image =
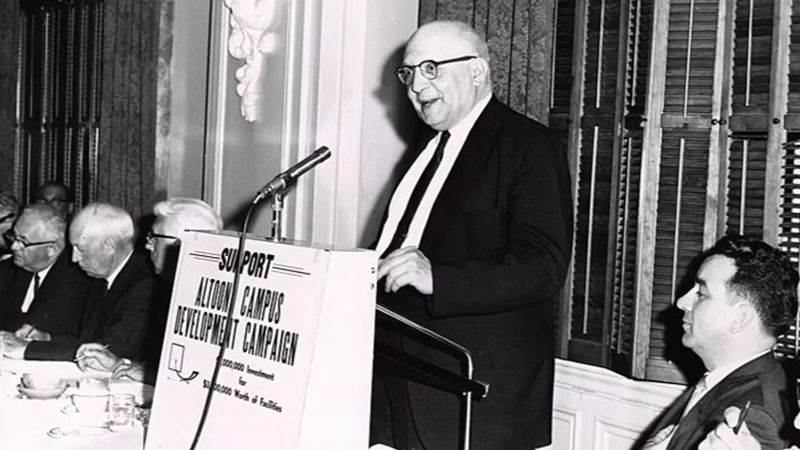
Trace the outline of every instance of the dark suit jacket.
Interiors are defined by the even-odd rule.
[[[117,277],[106,294],[104,280],[99,280],[94,285],[92,294],[82,317],[79,337],[63,336],[55,336],[49,342],[30,342],[25,353],[25,359],[69,360],[73,358],[76,350],[82,343],[95,342],[109,345],[109,350],[117,356],[139,361],[145,357],[146,338],[150,321],[150,308],[154,296],[155,276],[147,258],[143,253],[134,252]]]
[[[547,128],[517,113],[493,98],[478,118],[434,204],[419,247],[432,263],[434,295],[426,297],[409,287],[378,299],[386,306],[468,348],[474,357],[475,378],[491,384],[488,397],[475,403],[473,411],[472,447],[483,449],[508,448],[513,450],[550,444],[554,361],[554,301],[563,284],[570,259],[572,234],[572,206],[566,148]],[[416,383],[408,383],[411,409],[422,442],[430,449],[458,448],[460,398]],[[454,358],[406,339],[403,350],[457,372],[461,369]],[[421,149],[430,138],[430,134],[422,143]]]
[[[28,323],[43,331],[57,335],[78,336],[81,316],[93,282],[77,265],[71,262],[71,247],[67,246],[63,250],[42,282],[27,313],[22,313],[21,308],[33,274],[14,265],[13,260],[7,260],[0,263],[0,330],[15,331],[24,323]]]
[[[785,372],[775,359],[771,352],[748,363],[731,373],[704,395],[682,420],[681,416],[693,389],[687,389],[662,416],[654,430],[653,436],[659,431],[671,424],[680,423],[667,449],[681,450],[686,449],[695,449],[710,431],[724,420],[723,411],[730,406],[736,406],[743,409],[747,402],[751,402],[750,410],[745,420],[752,434],[760,443],[762,449],[783,449],[789,447],[788,443],[791,438],[791,423],[797,411],[797,406],[794,382],[788,382]]]

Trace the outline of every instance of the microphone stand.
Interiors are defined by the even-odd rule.
[[[279,242],[283,240],[283,224],[282,224],[284,204],[284,195],[285,191],[281,190],[282,191],[275,192],[272,196],[272,227],[270,240],[274,242]]]

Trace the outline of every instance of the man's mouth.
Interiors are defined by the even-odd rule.
[[[440,100],[437,98],[433,98],[435,99],[424,100],[420,100],[420,104],[422,108],[423,109],[427,109],[429,108],[436,103],[436,102]]]

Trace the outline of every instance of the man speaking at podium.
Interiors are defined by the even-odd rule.
[[[417,148],[419,153],[393,193],[376,248],[381,256],[377,276],[383,283],[378,302],[471,350],[475,363],[474,378],[491,384],[487,398],[474,402],[471,446],[480,449],[530,449],[550,444],[554,361],[554,302],[564,280],[570,258],[572,230],[572,211],[566,149],[546,127],[513,111],[493,97],[487,43],[469,26],[459,22],[439,21],[421,26],[407,42],[402,66],[395,71],[419,117],[430,129]],[[370,440],[402,448],[453,449],[461,446],[460,397],[382,372],[376,365]],[[462,372],[456,358],[407,338],[385,343],[380,329],[375,345],[401,345],[403,351],[458,373]]]

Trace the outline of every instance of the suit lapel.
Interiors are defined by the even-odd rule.
[[[722,405],[723,409],[728,406],[744,406],[735,404],[734,400],[742,395],[740,394],[752,389],[759,381],[759,374],[771,371],[775,368],[776,363],[771,353],[768,353],[734,371],[709,390],[687,414],[682,419],[670,444],[669,449],[680,449],[687,448],[692,442],[699,442],[701,437],[706,435],[716,423],[712,423],[709,419]]]
[[[447,230],[450,223],[457,213],[462,210],[469,197],[471,185],[486,167],[486,159],[495,149],[493,145],[494,135],[498,132],[500,123],[496,118],[503,111],[500,103],[493,97],[478,118],[471,130],[441,190],[434,203],[420,243],[420,248],[425,254],[429,253],[441,234]]]
[[[13,295],[14,302],[13,307],[15,312],[20,313],[26,295],[33,275],[32,273],[15,266],[14,270],[16,273],[14,285],[14,297]]]
[[[690,398],[694,388],[689,388],[684,391],[661,417],[657,425],[653,428],[649,438],[653,438],[657,434],[663,429],[670,425],[677,425],[681,418],[682,413],[686,406]]]

